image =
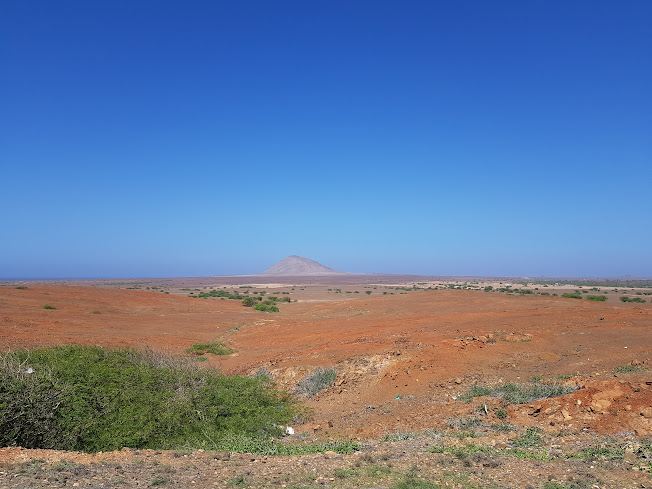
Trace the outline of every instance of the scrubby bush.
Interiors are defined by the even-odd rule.
[[[246,297],[242,302],[243,306],[248,307],[252,307],[256,304],[257,304],[260,299],[261,298],[250,297]]]
[[[642,303],[643,303],[647,302],[643,299],[639,297],[632,298],[625,296],[621,296],[620,299],[623,302]]]
[[[337,372],[333,367],[326,369],[319,367],[299,382],[296,389],[298,393],[302,394],[308,397],[312,397],[324,389],[332,385],[337,377]]]
[[[568,298],[581,299],[582,297],[580,293],[563,293],[562,296],[564,298]]]
[[[266,312],[279,312],[279,310],[275,303],[270,301],[267,301],[256,304],[254,307],[255,310]]]
[[[511,383],[504,383],[489,387],[489,386],[472,385],[466,394],[459,398],[469,403],[473,397],[478,397],[490,395],[503,398],[509,403],[514,404],[520,404],[532,402],[543,399],[564,395],[576,390],[576,388],[563,385],[556,383],[547,383],[533,382],[525,384]]]
[[[593,301],[605,302],[607,300],[607,296],[603,295],[588,295],[587,294],[586,299]]]
[[[215,342],[217,343],[205,344],[195,344],[190,348],[186,349],[186,353],[197,355],[203,355],[207,353],[210,353],[214,355],[228,355],[234,352],[232,349],[227,347],[221,342]]]
[[[228,377],[214,370],[193,367],[194,362],[156,354],[123,349],[113,350],[87,346],[65,346],[29,351],[16,351],[0,355],[0,446],[22,446],[28,448],[46,448],[95,452],[119,449],[123,447],[162,449],[212,446],[214,441],[229,436],[255,437],[277,433],[275,425],[288,423],[297,412],[296,403],[285,394],[270,388],[268,383],[245,377]]]

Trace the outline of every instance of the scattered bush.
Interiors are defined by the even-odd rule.
[[[500,419],[506,419],[508,414],[506,409],[502,408],[495,408],[494,410],[494,414]]]
[[[254,307],[255,310],[266,312],[279,312],[279,311],[278,307],[272,302],[270,301],[266,301],[261,303],[257,303]]]
[[[215,342],[217,343],[205,344],[196,344],[186,350],[186,354],[187,353],[200,356],[209,353],[216,355],[228,355],[234,352],[233,350],[227,347],[221,342]]]
[[[648,369],[640,365],[628,364],[627,365],[623,365],[619,366],[614,369],[614,373],[629,373],[634,372],[645,371]]]
[[[246,377],[228,377],[215,370],[194,368],[192,362],[157,354],[124,349],[114,350],[78,345],[26,351],[16,351],[0,355],[0,446],[15,446],[96,452],[120,449],[124,447],[162,449],[212,446],[211,441],[233,436],[246,436],[252,439],[279,433],[275,425],[286,424],[298,411],[295,402],[285,394],[270,388],[269,384]]]
[[[541,430],[534,428],[527,427],[525,434],[515,441],[514,445],[518,447],[537,447],[543,445],[543,440],[539,433],[541,433]]]
[[[621,296],[620,299],[623,302],[643,303],[647,302],[643,299],[639,297],[632,298],[625,296]]]
[[[247,297],[242,301],[243,306],[248,307],[252,307],[257,304],[260,299],[261,298]]]
[[[604,302],[607,300],[607,296],[603,295],[588,295],[587,294],[586,299],[593,301]]]
[[[58,309],[54,306],[47,304],[46,303],[43,307],[43,309],[51,310],[55,310]]]
[[[582,297],[580,293],[563,293],[561,297],[566,298],[568,298],[581,299]]]
[[[576,388],[554,383],[546,383],[535,382],[527,384],[507,383],[501,384],[491,387],[474,385],[469,389],[465,395],[459,398],[467,402],[471,402],[472,398],[490,395],[504,398],[509,404],[522,404],[553,397],[556,397],[567,394],[576,390]]]
[[[324,389],[332,385],[337,377],[336,369],[332,368],[324,369],[318,366],[314,371],[299,382],[296,389],[298,393],[302,394],[308,397],[312,397]]]
[[[209,292],[201,292],[197,295],[190,294],[190,297],[199,298],[223,298],[235,300],[243,300],[245,297],[236,292],[231,293],[225,290],[212,290]]]

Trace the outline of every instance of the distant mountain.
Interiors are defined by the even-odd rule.
[[[293,255],[287,257],[261,273],[261,275],[276,276],[280,275],[289,276],[304,276],[325,275],[344,274],[347,272],[341,272],[325,266],[313,260],[299,256]]]

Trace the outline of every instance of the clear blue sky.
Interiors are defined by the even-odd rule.
[[[0,278],[201,276],[260,272],[289,254],[299,254],[344,271],[428,274],[550,276],[652,276],[652,4],[649,0],[607,1],[189,1],[42,1],[6,0],[0,6],[0,187],[2,194],[0,237]]]

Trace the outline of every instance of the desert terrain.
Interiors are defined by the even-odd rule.
[[[191,345],[222,342],[234,352],[227,355],[202,354],[199,366],[247,376],[263,371],[280,387],[290,392],[317,367],[336,369],[334,384],[303,402],[311,414],[295,422],[286,443],[308,443],[327,440],[353,440],[362,448],[353,454],[328,453],[295,457],[197,451],[162,452],[125,450],[110,453],[86,454],[9,447],[0,449],[0,487],[143,487],[155,485],[189,487],[359,487],[634,488],[651,487],[652,441],[652,289],[639,284],[605,285],[532,282],[517,283],[509,279],[467,279],[351,274],[307,277],[259,276],[126,280],[7,282],[0,285],[0,351],[75,343],[113,347],[132,347],[182,355]],[[469,390],[478,385],[490,389],[507,383],[564,387],[564,395],[523,403],[511,403],[493,392],[470,397]],[[221,297],[193,298],[214,289],[245,296],[287,297],[290,302],[279,302],[276,314],[243,307],[242,301]],[[605,301],[561,297],[564,293],[607,296]],[[641,302],[622,302],[621,296],[640,298]]]

